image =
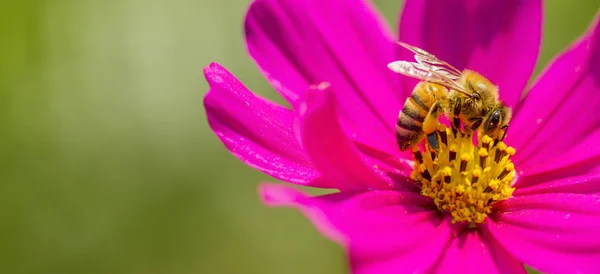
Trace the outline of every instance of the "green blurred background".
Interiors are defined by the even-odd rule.
[[[0,273],[346,273],[344,251],[319,235],[300,213],[287,209],[272,209],[261,206],[256,194],[257,182],[271,179],[245,166],[229,154],[208,128],[202,103],[207,87],[201,69],[211,61],[218,61],[229,69],[255,92],[281,102],[246,55],[242,32],[242,21],[249,0],[210,1],[206,0],[112,0],[102,1],[34,0],[10,1],[2,0],[0,6],[0,181]],[[600,5],[597,0],[571,1],[547,1],[543,49],[537,71],[556,53],[583,32]],[[375,3],[395,27],[400,2],[381,0]]]

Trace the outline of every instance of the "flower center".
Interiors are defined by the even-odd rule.
[[[494,139],[487,135],[478,134],[476,142],[473,141],[473,133],[461,131],[460,126],[449,129],[445,125],[439,124],[436,133],[440,147],[434,151],[428,142],[421,148],[417,146],[413,147],[414,169],[411,174],[412,179],[422,184],[421,194],[432,198],[440,211],[450,213],[453,223],[460,222],[468,222],[472,225],[483,222],[492,209],[494,203],[511,197],[514,189],[511,185],[516,175],[515,169],[510,157],[515,154],[515,149],[507,146],[504,142]]]

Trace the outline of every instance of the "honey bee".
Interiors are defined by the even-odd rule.
[[[503,139],[512,115],[511,109],[499,100],[498,87],[477,72],[466,69],[462,72],[431,54],[419,48],[400,42],[401,46],[413,52],[416,62],[400,61],[393,62],[387,65],[393,72],[421,80],[414,88],[411,97],[407,98],[399,115],[396,127],[396,138],[401,151],[416,145],[426,136],[433,149],[438,149],[436,130],[439,123],[438,116],[443,114],[450,119],[453,126],[459,128],[462,120],[465,132],[471,132],[477,130],[491,137]]]

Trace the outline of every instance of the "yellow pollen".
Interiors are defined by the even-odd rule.
[[[451,130],[441,123],[436,130],[439,146],[435,151],[428,142],[421,147],[415,145],[412,149],[415,160],[414,168],[411,174],[411,178],[421,183],[421,194],[432,198],[440,211],[449,213],[453,223],[460,222],[466,222],[473,226],[478,223],[483,223],[487,215],[492,212],[492,206],[496,202],[510,198],[515,190],[511,185],[516,175],[514,165],[510,159],[515,153],[515,149],[506,145],[503,141],[495,140],[487,135],[478,134],[475,146],[472,133],[465,132],[453,126]],[[454,135],[453,132],[458,130],[459,134]]]

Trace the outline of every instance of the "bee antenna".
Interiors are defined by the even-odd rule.
[[[508,124],[506,125],[501,128],[503,131],[503,135],[501,139],[499,140],[502,141],[503,141],[506,136],[509,125]]]

